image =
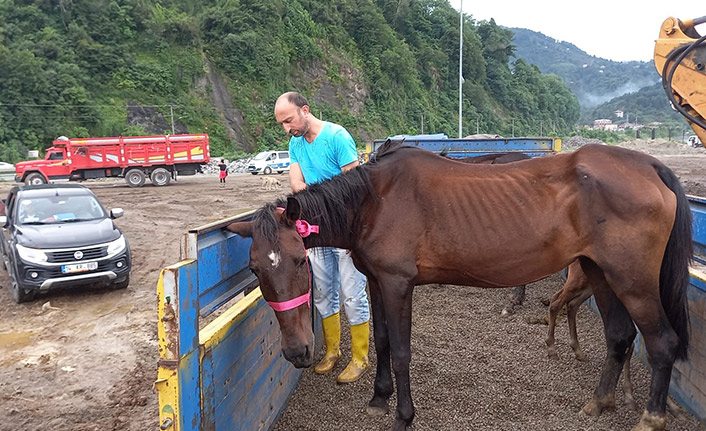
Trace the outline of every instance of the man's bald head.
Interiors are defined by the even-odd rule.
[[[310,129],[310,121],[311,117],[308,102],[304,96],[297,92],[287,92],[278,97],[275,106],[274,112],[277,122],[281,124],[286,132],[291,134],[296,137],[304,136]]]

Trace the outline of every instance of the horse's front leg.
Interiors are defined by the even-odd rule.
[[[391,373],[390,350],[387,322],[384,309],[384,304],[378,282],[372,277],[368,277],[368,284],[370,292],[373,321],[374,339],[377,361],[377,369],[374,384],[374,394],[366,409],[367,414],[371,416],[381,416],[389,412],[388,401],[393,392],[393,385]]]
[[[392,431],[401,431],[410,430],[415,412],[411,396],[409,368],[411,359],[411,334],[412,298],[413,286],[411,282],[405,279],[396,278],[392,280],[380,281],[381,291],[388,330],[392,366],[395,373],[397,392],[397,417]]]

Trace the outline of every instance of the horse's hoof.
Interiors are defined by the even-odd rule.
[[[407,422],[402,420],[398,419],[397,419],[392,429],[394,431],[412,431],[413,427],[412,423],[405,423]]]
[[[673,416],[677,418],[681,418],[683,416],[681,408],[670,398],[672,397],[668,397],[667,400],[667,409]]]
[[[385,415],[389,412],[389,408],[387,406],[383,407],[372,406],[368,405],[366,408],[366,414],[371,417],[380,417]]]
[[[556,349],[553,347],[551,347],[547,349],[547,355],[549,359],[553,360],[557,360],[559,359],[558,356]]]
[[[607,397],[602,400],[593,399],[586,404],[582,409],[580,413],[587,416],[596,417],[600,416],[603,411],[613,409],[615,408],[615,402],[613,397]]]
[[[589,359],[588,358],[585,352],[578,350],[580,351],[575,351],[575,356],[576,360],[583,362],[585,362]]]
[[[636,426],[632,428],[632,431],[663,431],[666,426],[666,416],[656,416],[644,411],[640,421]]]
[[[638,410],[636,402],[631,398],[626,398],[624,402],[625,406],[632,411],[633,411],[637,412]]]

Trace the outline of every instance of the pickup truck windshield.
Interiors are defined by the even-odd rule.
[[[20,224],[38,224],[61,223],[102,219],[106,217],[105,212],[95,197],[88,195],[81,196],[58,196],[31,198],[26,198],[19,201],[17,219]]]

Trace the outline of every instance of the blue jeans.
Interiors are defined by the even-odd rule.
[[[355,268],[351,257],[346,250],[332,247],[317,247],[309,250],[309,256],[314,282],[313,292],[314,304],[323,319],[341,311],[339,296],[343,299],[343,306],[350,325],[357,325],[368,321],[370,316],[366,286],[367,278]]]

